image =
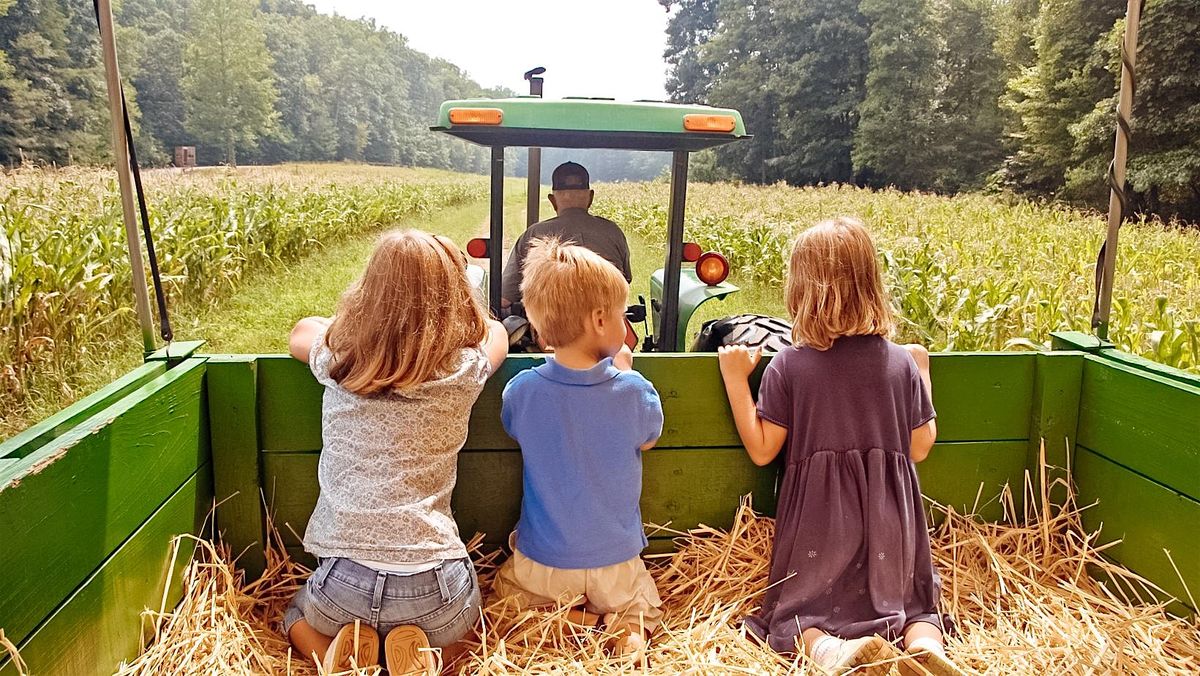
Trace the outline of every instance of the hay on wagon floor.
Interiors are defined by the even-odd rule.
[[[959,624],[959,635],[948,639],[949,655],[968,672],[991,674],[1074,673],[1196,673],[1200,668],[1200,627],[1195,619],[1173,618],[1153,595],[1165,596],[1151,583],[1103,559],[1095,534],[1083,535],[1079,509],[1070,501],[1060,508],[1048,502],[1045,481],[1036,491],[1027,480],[1023,513],[1018,520],[1011,493],[1002,495],[1009,523],[986,523],[934,504],[932,508],[942,521],[933,538],[934,560],[942,578],[944,602]],[[678,534],[679,550],[650,562],[666,608],[662,629],[651,639],[647,674],[726,674],[823,673],[800,657],[787,658],[758,647],[743,636],[739,619],[758,604],[767,575],[774,520],[754,514],[747,499],[739,508],[729,532],[706,527]],[[146,613],[154,638],[144,655],[120,669],[119,674],[265,673],[307,675],[320,673],[311,662],[292,654],[279,622],[289,599],[308,571],[289,558],[276,532],[269,541],[266,575],[249,583],[233,568],[229,548],[199,540],[195,559],[186,573],[184,599],[176,610]],[[605,635],[596,629],[573,634],[557,612],[518,610],[504,600],[488,599],[479,636],[470,652],[446,670],[466,674],[579,674],[637,672],[604,652]],[[486,595],[502,552],[480,553],[478,535],[472,545]],[[378,674],[378,667],[354,671],[361,676]]]

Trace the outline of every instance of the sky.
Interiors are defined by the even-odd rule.
[[[666,64],[663,59],[667,13],[657,0],[538,0],[309,0],[319,11],[354,18],[370,17],[383,26],[406,37],[414,49],[453,62],[484,87],[504,86],[520,94],[529,92],[522,73],[536,66],[546,66],[544,94],[548,99],[569,96],[613,97],[619,100],[665,99]]]

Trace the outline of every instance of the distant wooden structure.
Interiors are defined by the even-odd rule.
[[[191,169],[196,167],[196,150],[194,146],[177,146],[174,150],[174,165],[179,168],[184,169]]]

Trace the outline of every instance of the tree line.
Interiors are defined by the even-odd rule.
[[[342,160],[425,166],[479,172],[487,167],[487,150],[427,131],[443,99],[509,94],[481,87],[454,65],[410,48],[403,36],[367,21],[321,14],[299,0],[124,0],[114,4],[119,56],[141,164],[168,164],[175,146],[195,145],[200,163],[271,163],[293,160],[332,161]],[[104,162],[110,158],[107,102],[96,22],[91,0],[0,0],[0,164],[11,166],[25,162],[64,164]]]
[[[1107,204],[1106,170],[1112,155],[1125,1],[1101,0],[659,0],[671,13],[665,57],[670,65],[668,90],[673,100],[739,108],[754,138],[697,159],[696,173],[706,177],[803,184],[837,182],[947,192],[987,188],[1003,188],[1103,207]],[[1200,0],[1147,0],[1140,28],[1128,179],[1135,211],[1200,221],[1200,33]]]

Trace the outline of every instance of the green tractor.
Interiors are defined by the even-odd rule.
[[[653,272],[650,282],[650,301],[631,306],[626,314],[631,324],[650,320],[642,344],[643,351],[675,352],[687,345],[688,325],[697,308],[713,298],[722,299],[739,289],[725,280],[731,268],[719,252],[703,252],[698,245],[683,241],[689,153],[749,138],[738,110],[652,101],[619,102],[603,98],[542,99],[538,94],[513,98],[452,100],[442,103],[436,124],[431,129],[491,148],[490,236],[468,243],[468,254],[489,260],[487,271],[472,271],[473,277],[485,285],[488,303],[494,315],[501,316],[501,275],[504,251],[504,149],[510,146],[574,148],[597,148],[642,151],[670,151],[672,155],[667,245],[664,267]],[[785,322],[748,314],[709,324],[692,349],[710,352],[721,338],[778,347],[791,329]],[[527,226],[536,221],[540,191],[537,155],[531,151]]]

